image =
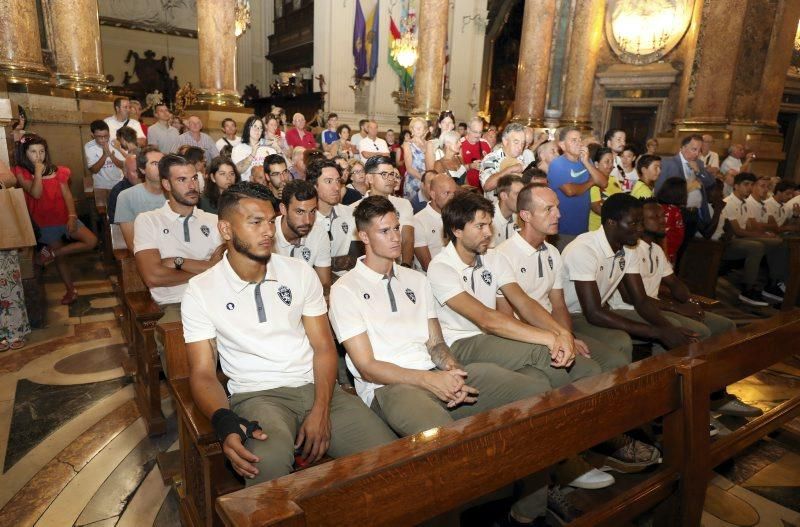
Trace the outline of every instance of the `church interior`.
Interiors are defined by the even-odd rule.
[[[746,257],[729,259],[726,247],[738,233],[684,240],[671,280],[682,282],[693,306],[732,321],[733,330],[672,348],[633,336],[630,364],[368,450],[306,466],[299,452],[293,473],[251,486],[233,470],[210,417],[198,402],[193,360],[178,317],[168,321],[148,290],[151,279],[109,215],[108,190],[97,184],[97,157],[88,158],[100,122],[140,123],[151,130],[128,158],[108,164],[121,181],[158,125],[197,149],[206,138],[243,175],[232,140],[251,135],[251,118],[281,139],[292,132],[329,154],[325,133],[334,134],[352,176],[374,158],[343,150],[342,124],[363,140],[385,138],[393,160],[401,159],[418,138],[412,127],[420,118],[434,138],[445,115],[463,145],[476,121],[479,158],[459,165],[468,175],[458,183],[484,197],[484,155],[523,156],[504,149],[517,124],[525,131],[530,165],[541,169],[540,144],[561,146],[569,131],[579,131],[582,151],[601,153],[617,130],[634,159],[653,156],[665,163],[696,141],[712,187],[736,196],[738,185],[768,181],[772,201],[787,192],[787,226],[800,220],[800,70],[800,0],[204,0],[6,0],[0,3],[0,162],[14,175],[29,137],[44,138],[53,164],[72,174],[61,187],[72,195],[64,215],[91,239],[88,250],[70,256],[67,274],[38,235],[15,246],[12,184],[3,183],[0,222],[0,280],[0,326],[12,325],[7,280],[17,282],[29,329],[17,342],[0,332],[0,525],[100,527],[367,525],[481,526],[507,525],[736,526],[800,527],[800,229],[775,227],[768,235],[785,257],[785,277],[773,285],[768,255],[753,269],[765,297],[753,300]],[[562,485],[559,504],[547,503],[547,515],[525,523],[512,513],[530,478],[576,457],[602,471],[591,455],[597,445],[625,433],[660,449],[661,459],[644,470],[613,473],[615,484],[600,489]],[[292,179],[305,179],[303,150],[283,145],[284,167]],[[725,394],[754,412],[736,415],[714,412],[713,395],[728,388]],[[355,397],[356,391],[340,345],[339,382]],[[31,204],[31,187],[19,184],[17,205]],[[274,196],[268,159],[262,157],[261,177]],[[441,175],[439,157],[429,167],[425,156],[421,172]],[[120,119],[120,100],[130,101],[131,113]],[[701,208],[716,204],[704,188]],[[142,164],[133,176],[148,184]],[[687,205],[698,186],[683,190]],[[205,148],[206,166],[217,166]],[[778,286],[779,301],[768,300]]]

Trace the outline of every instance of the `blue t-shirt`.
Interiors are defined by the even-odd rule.
[[[330,144],[339,139],[339,134],[335,131],[328,130],[324,130],[321,135],[321,140],[323,144]]]
[[[555,192],[559,200],[559,211],[561,215],[559,222],[559,233],[573,235],[581,234],[588,231],[588,220],[590,208],[590,194],[588,190],[580,195],[571,197],[566,196],[560,189],[562,185],[571,183],[576,184],[583,184],[590,180],[591,176],[581,161],[573,162],[562,155],[555,159],[550,165],[548,171],[548,184]]]

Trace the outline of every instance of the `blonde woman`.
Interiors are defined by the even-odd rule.
[[[460,185],[464,183],[465,176],[467,169],[461,158],[461,139],[459,134],[453,130],[442,134],[441,139],[443,147],[443,158],[435,160],[434,169],[437,173],[447,173]]]
[[[411,199],[419,190],[422,176],[426,169],[425,156],[426,143],[425,137],[428,132],[428,126],[426,121],[419,117],[414,117],[409,124],[409,130],[411,133],[411,139],[403,143],[403,157],[405,161],[406,168],[405,181],[403,193],[407,199]]]

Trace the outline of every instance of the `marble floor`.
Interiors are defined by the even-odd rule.
[[[63,291],[52,268],[44,278],[49,306],[46,328],[35,330],[24,350],[0,353],[0,526],[137,526],[178,526],[180,522],[175,492],[163,484],[156,462],[157,453],[178,448],[175,420],[169,397],[162,402],[169,423],[165,435],[150,439],[133,401],[133,389],[119,364],[128,353],[112,310],[116,303],[111,280],[94,253],[76,260],[74,271],[78,280],[79,301],[68,308],[59,304]],[[735,459],[717,468],[708,493],[703,521],[705,527],[738,526],[800,527],[800,418],[782,430],[758,442]],[[746,379],[729,389],[744,399],[767,409],[800,392],[800,359],[793,359]],[[729,306],[726,312],[744,322],[770,313],[743,313]],[[742,424],[728,420],[731,426]]]

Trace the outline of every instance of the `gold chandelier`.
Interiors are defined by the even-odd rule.
[[[407,31],[399,39],[395,39],[391,45],[391,55],[398,64],[407,69],[413,67],[418,58],[418,49],[417,51],[418,42],[416,37],[412,32]]]
[[[251,19],[250,0],[236,0],[235,13],[235,36],[238,37],[242,35],[251,25]]]

